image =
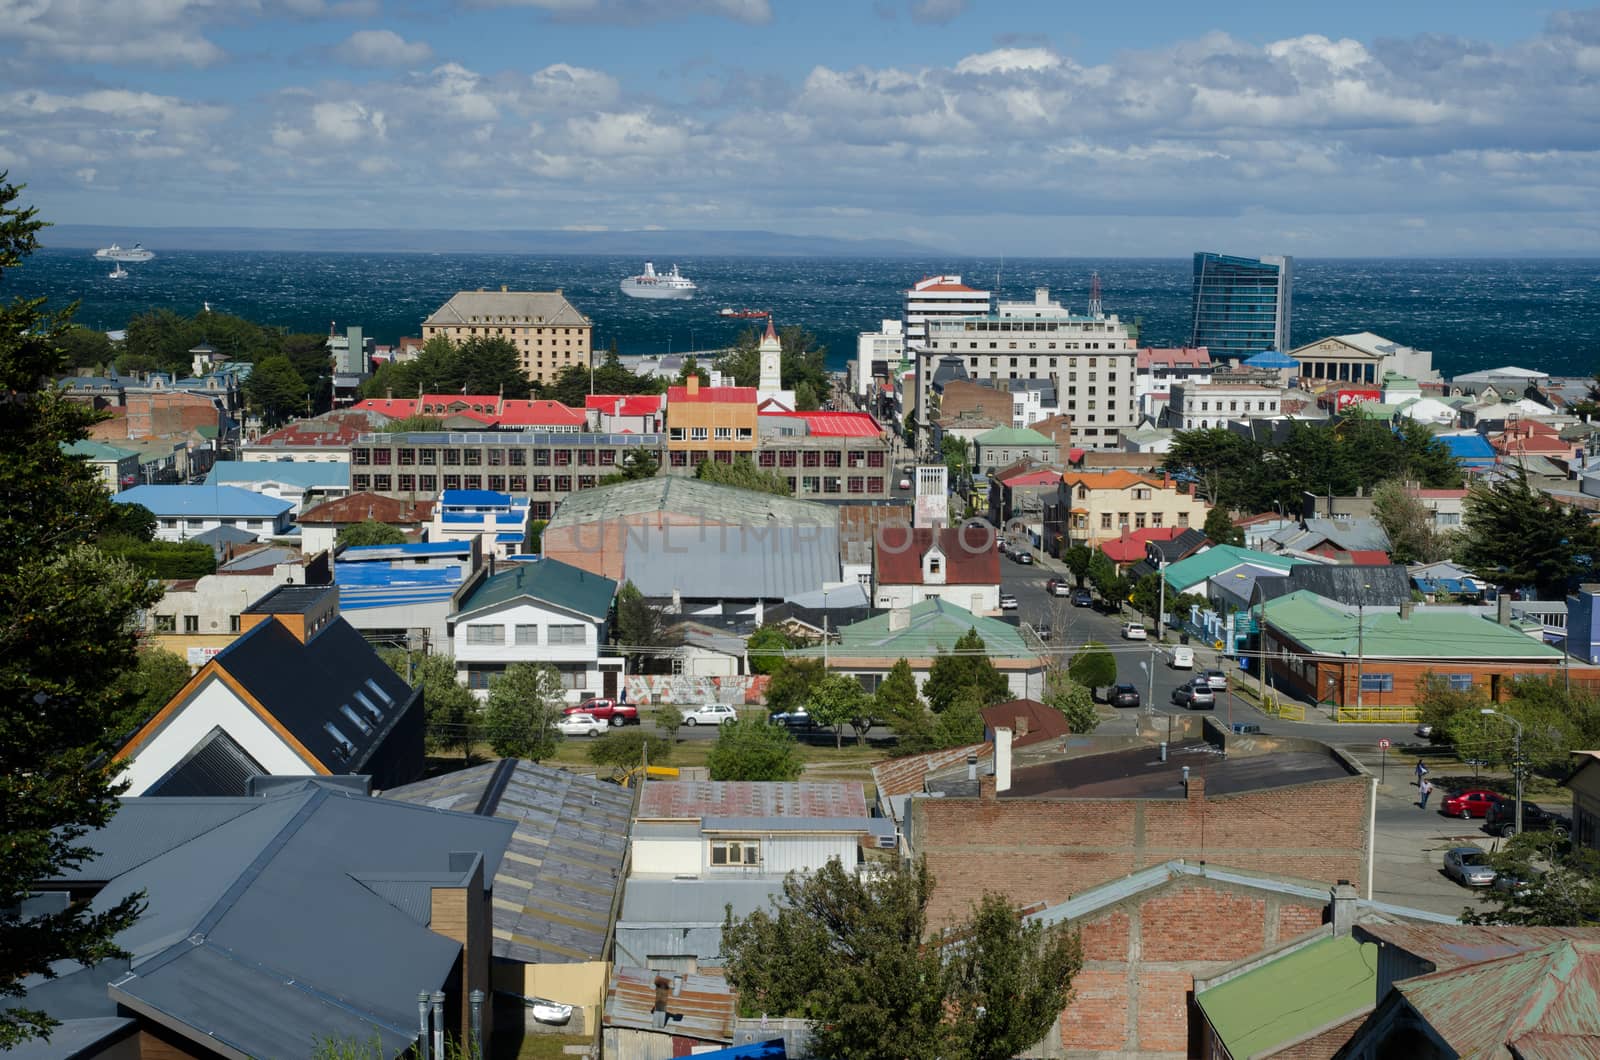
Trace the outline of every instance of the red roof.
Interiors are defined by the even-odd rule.
[[[351,406],[355,410],[376,412],[394,419],[403,419],[414,415],[417,403],[416,399],[398,398],[367,398]]]
[[[1162,528],[1147,528],[1128,531],[1117,539],[1103,543],[1099,549],[1115,563],[1136,562],[1145,558],[1145,544],[1151,541],[1168,541],[1178,536],[1184,529],[1177,527],[1166,527]]]
[[[668,404],[683,402],[753,404],[757,402],[757,389],[753,387],[726,386],[722,387],[700,387],[695,395],[690,396],[686,386],[670,386],[667,395]]]
[[[1022,747],[1071,734],[1070,726],[1061,712],[1036,700],[1024,698],[1010,700],[984,708],[981,713],[987,732],[1003,727],[1013,729],[1012,747]],[[1021,717],[1028,731],[1023,736],[1018,721]]]
[[[311,448],[349,446],[362,434],[374,430],[370,419],[362,413],[328,413],[314,419],[296,422],[259,437],[252,445]]]
[[[506,400],[497,419],[502,426],[583,426],[587,421],[585,413],[553,400]]]
[[[991,585],[1000,582],[999,555],[993,530],[986,525],[976,523],[956,528],[939,529],[938,546],[945,558],[944,584]],[[876,537],[875,560],[878,581],[882,584],[923,585],[922,560],[934,543],[934,530],[930,528],[913,528],[902,525],[879,526]]]
[[[774,320],[770,314],[767,315],[767,328],[763,340],[769,339],[778,340],[778,336],[775,330]]]
[[[942,276],[925,277],[919,281],[910,289],[912,293],[931,291],[942,292],[961,292],[980,293],[975,289],[958,282],[948,282],[955,278]]]
[[[351,524],[369,520],[392,525],[419,525],[430,521],[434,505],[433,501],[401,501],[371,492],[360,492],[326,501],[302,512],[296,522],[303,523]]]
[[[1043,469],[1012,476],[1001,480],[1004,485],[1014,487],[1037,485],[1052,485],[1060,482],[1061,475],[1059,471]]]
[[[1209,367],[1211,363],[1207,347],[1196,348],[1146,348],[1138,350],[1136,357],[1136,371],[1147,371],[1154,365],[1196,367]]]
[[[609,415],[634,416],[647,416],[657,414],[662,410],[663,396],[658,394],[647,395],[588,395],[585,400],[585,409],[598,410]]]
[[[767,414],[804,419],[812,435],[824,437],[879,437],[884,430],[870,414],[862,412],[786,412],[767,413]]]
[[[1363,566],[1388,566],[1392,563],[1389,554],[1382,550],[1353,550],[1348,553],[1352,565]]]

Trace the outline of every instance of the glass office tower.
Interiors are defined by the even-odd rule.
[[[1190,347],[1207,347],[1213,359],[1248,357],[1268,349],[1286,351],[1291,348],[1290,328],[1292,301],[1292,258],[1286,256],[1240,257],[1198,251],[1194,256]]]

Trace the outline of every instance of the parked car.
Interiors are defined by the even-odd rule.
[[[1113,687],[1107,701],[1114,707],[1129,707],[1136,708],[1141,705],[1140,695],[1137,687],[1131,684],[1118,684]]]
[[[1056,578],[1050,578],[1046,584],[1047,590],[1052,596],[1062,597],[1073,595],[1073,591],[1068,581],[1064,579]]]
[[[1212,691],[1226,691],[1228,687],[1228,677],[1222,670],[1210,669],[1201,672],[1197,677],[1205,679]]]
[[[999,596],[999,606],[1001,610],[1014,610],[1018,609],[1019,605],[1017,598],[1014,594],[1008,593],[1001,593]]]
[[[1032,565],[1034,561],[1030,551],[1027,550],[1026,546],[1015,546],[1010,552],[1011,558],[1020,565]]]
[[[1194,653],[1192,648],[1180,645],[1172,648],[1169,665],[1174,669],[1187,669],[1192,670],[1194,666]]]
[[[524,997],[524,1003],[536,1022],[552,1025],[565,1025],[570,1022],[573,1011],[572,1005],[540,997]]]
[[[1042,622],[1037,624],[1033,627],[1036,634],[1041,641],[1047,641],[1051,640],[1053,633],[1052,625]]]
[[[1554,831],[1562,835],[1567,834],[1570,828],[1570,820],[1565,816],[1547,811],[1536,804],[1523,800],[1523,831]],[[1508,838],[1515,833],[1515,799],[1502,799],[1489,805],[1485,819],[1484,830],[1490,834]]]
[[[807,710],[801,709],[796,711],[775,713],[771,715],[769,720],[773,723],[783,725],[791,729],[810,729],[815,725]]]
[[[1431,724],[1419,722],[1415,729],[1415,735],[1424,738],[1431,738],[1434,728]]]
[[[1475,845],[1449,849],[1443,857],[1443,870],[1447,876],[1464,886],[1475,887],[1485,887],[1494,884],[1496,872],[1490,864],[1486,853]]]
[[[621,703],[612,698],[592,697],[565,709],[563,714],[568,715],[580,713],[590,714],[596,719],[618,727],[628,724],[637,724],[639,720],[637,707],[633,704]]]
[[[1441,806],[1441,811],[1447,815],[1467,819],[1475,817],[1486,817],[1492,804],[1503,801],[1503,796],[1495,792],[1481,789],[1472,789],[1445,798]]]
[[[1185,707],[1185,709],[1213,709],[1215,705],[1215,694],[1208,683],[1197,679],[1189,683],[1179,686],[1173,690],[1171,700],[1173,704]]]
[[[1496,873],[1492,886],[1494,890],[1523,896],[1530,890],[1534,876],[1524,877],[1504,872]]]
[[[1072,591],[1071,602],[1075,607],[1090,607],[1093,603],[1093,599],[1091,591],[1085,587],[1081,587]]]
[[[607,723],[587,713],[572,713],[565,715],[556,722],[556,729],[565,736],[576,736],[597,737],[607,730]]]
[[[1148,635],[1144,627],[1139,622],[1127,622],[1122,626],[1121,635],[1123,639],[1134,640],[1144,640],[1148,639]]]
[[[720,725],[737,719],[737,714],[733,707],[725,704],[705,704],[683,712],[683,722],[686,726],[693,727],[700,725]]]
[[[898,487],[901,490],[911,490],[911,479],[908,477],[904,477],[899,480]]]

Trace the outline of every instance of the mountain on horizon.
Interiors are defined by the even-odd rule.
[[[368,253],[467,253],[667,256],[876,257],[912,257],[936,255],[937,249],[901,240],[803,236],[754,230],[509,230],[505,231],[208,227],[124,227],[103,225],[57,224],[45,230],[41,243],[54,248],[99,248],[114,242],[126,246],[138,241],[153,250],[222,251],[298,251]]]

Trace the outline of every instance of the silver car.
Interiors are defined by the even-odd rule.
[[[1480,848],[1473,846],[1451,848],[1444,854],[1443,869],[1447,876],[1464,886],[1473,887],[1487,887],[1494,883],[1497,873],[1489,862],[1488,855]]]

